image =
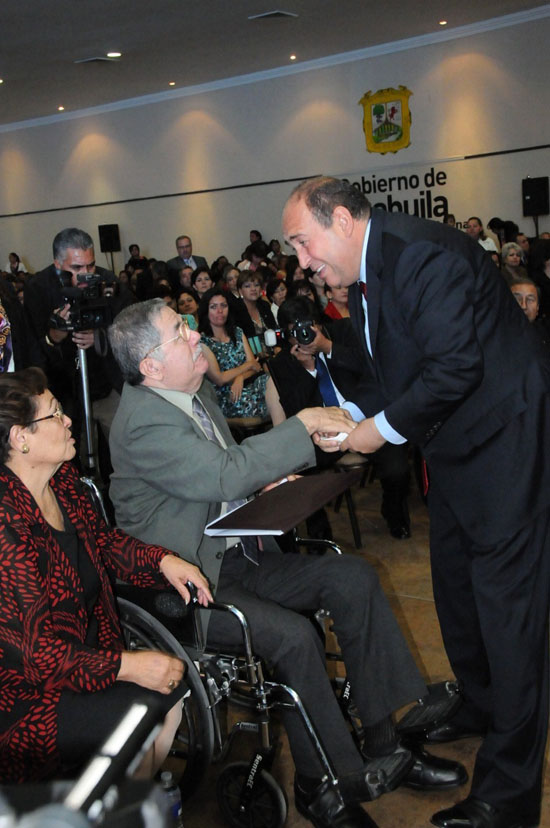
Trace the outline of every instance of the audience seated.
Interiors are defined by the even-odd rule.
[[[223,289],[232,294],[237,299],[241,298],[240,297],[237,283],[240,271],[233,264],[227,264],[222,273],[221,285]]]
[[[26,269],[17,253],[11,252],[8,257],[8,261],[5,268],[6,272],[14,275],[20,273],[25,273]]]
[[[540,291],[540,315],[546,317],[550,317],[550,239],[538,239],[531,247],[529,262],[529,276],[535,283]]]
[[[167,261],[168,270],[179,272],[183,266],[188,265],[194,270],[199,267],[203,267],[207,268],[207,262],[205,258],[193,253],[192,239],[186,235],[177,236],[176,242],[175,242],[178,255]]]
[[[324,309],[324,317],[329,320],[336,320],[344,318],[349,318],[350,315],[348,307],[348,287],[332,288],[328,285],[325,285],[325,294],[329,300]]]
[[[480,217],[472,216],[467,221],[465,228],[466,232],[471,238],[479,243],[486,250],[490,252],[498,252],[497,246],[496,246],[494,241],[486,235]]]
[[[241,270],[247,270],[253,272],[262,264],[267,265],[269,261],[268,257],[269,249],[266,243],[261,240],[257,239],[250,244],[243,253],[243,260],[238,268]]]
[[[514,297],[524,312],[529,322],[532,324],[535,331],[545,345],[550,345],[550,318],[546,317],[539,317],[540,301],[540,289],[532,280],[527,277],[511,277],[509,281],[509,286]]]
[[[205,353],[209,366],[206,374],[215,387],[218,404],[226,418],[264,416],[268,414],[265,399],[265,388],[267,377],[258,361],[253,354],[247,339],[240,327],[236,327],[229,310],[227,294],[219,288],[213,288],[204,295],[199,306],[199,329],[202,343],[207,346]]]
[[[44,358],[40,349],[38,341],[27,321],[22,305],[21,298],[9,282],[0,279],[0,374],[28,367],[32,365],[44,367]]]
[[[133,270],[141,270],[145,269],[148,265],[148,261],[146,257],[141,255],[139,245],[134,243],[129,246],[130,257],[126,265],[126,268],[130,268]]]
[[[501,271],[503,276],[507,279],[512,277],[517,278],[527,278],[527,272],[525,268],[522,264],[522,249],[516,242],[507,242],[502,246],[501,253]]]
[[[294,280],[304,279],[305,277],[304,272],[299,264],[297,256],[296,257],[294,254],[287,256],[285,267],[286,276],[285,280],[289,291]]]
[[[249,338],[256,337],[260,339],[260,350],[263,350],[263,339],[265,330],[276,328],[276,323],[268,303],[261,298],[262,284],[262,279],[259,274],[245,270],[240,273],[237,283],[246,314],[237,316],[238,321],[242,323],[244,334]]]
[[[70,431],[71,421],[48,389],[45,376],[39,368],[30,368],[0,377],[0,543],[2,615],[0,626],[0,668],[2,675],[2,707],[0,731],[0,775],[3,783],[17,783],[69,776],[89,760],[135,700],[157,706],[164,725],[136,771],[137,777],[152,777],[166,756],[181,717],[181,697],[185,690],[182,661],[169,655],[153,651],[125,652],[111,585],[114,576],[148,589],[170,583],[188,601],[187,581],[197,585],[202,605],[212,599],[207,580],[196,566],[159,546],[151,546],[108,527],[99,518],[80,485],[74,467],[75,444]]]
[[[209,290],[214,286],[210,271],[206,265],[195,268],[191,277],[191,285],[196,291],[200,299]]]
[[[179,314],[190,315],[194,318],[197,324],[195,329],[198,329],[198,311],[200,300],[198,293],[191,287],[188,288],[182,287],[176,295],[176,309]]]
[[[270,307],[276,323],[278,324],[278,311],[280,306],[285,300],[287,293],[286,283],[283,279],[273,278],[266,283],[266,294],[267,300],[271,303]]]
[[[521,231],[519,231],[512,240],[517,243],[520,247],[522,252],[521,255],[522,265],[527,266],[528,265],[530,246],[530,242],[526,234]]]

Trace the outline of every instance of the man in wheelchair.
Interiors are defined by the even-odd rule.
[[[235,444],[204,375],[208,365],[200,349],[200,335],[182,326],[180,317],[157,299],[127,307],[116,319],[109,332],[110,343],[126,382],[111,432],[112,475],[111,494],[120,527],[145,542],[161,544],[198,565],[209,580],[215,600],[236,605],[248,617],[255,652],[265,660],[278,680],[298,692],[336,769],[343,801],[337,807],[320,786],[322,767],[300,720],[288,712],[283,716],[296,769],[295,796],[297,809],[317,826],[371,826],[375,824],[358,804],[402,784],[428,791],[452,788],[466,782],[466,772],[460,764],[433,756],[398,737],[392,712],[428,692],[372,568],[361,557],[284,555],[271,538],[263,538],[263,549],[249,539],[210,537],[204,534],[205,525],[229,508],[272,481],[315,464],[312,434],[349,432],[354,425],[339,408],[307,408],[270,431]],[[321,608],[330,613],[365,734],[361,754],[353,741],[327,676],[323,644],[305,612]],[[240,644],[242,631],[232,617],[212,612],[207,629],[207,645],[226,647]],[[381,764],[386,769],[384,785],[374,788],[368,781]]]

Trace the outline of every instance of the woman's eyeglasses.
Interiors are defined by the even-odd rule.
[[[29,425],[32,424],[51,419],[56,418],[60,421],[63,421],[64,413],[63,409],[60,403],[58,402],[55,410],[52,414],[32,420],[30,421]]]

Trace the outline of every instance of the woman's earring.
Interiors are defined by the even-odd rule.
[[[29,446],[25,443],[24,442],[21,449],[23,454],[28,454],[30,449],[29,450]]]

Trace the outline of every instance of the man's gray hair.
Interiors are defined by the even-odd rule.
[[[166,305],[162,298],[156,298],[128,306],[118,314],[113,323],[108,330],[108,337],[115,358],[125,381],[132,385],[139,385],[144,378],[140,371],[140,363],[149,351],[161,344],[161,336],[156,324],[161,312]],[[160,349],[154,356],[160,360],[164,359]]]
[[[66,228],[58,233],[53,240],[53,259],[62,262],[66,259],[66,251],[69,249],[88,250],[94,247],[94,243],[91,237],[86,231],[76,228]]]
[[[367,218],[370,213],[370,203],[360,190],[346,180],[323,176],[318,176],[302,182],[294,188],[287,202],[302,199],[318,223],[325,227],[331,227],[333,210],[338,206],[343,206],[347,208],[354,219],[360,219]]]

